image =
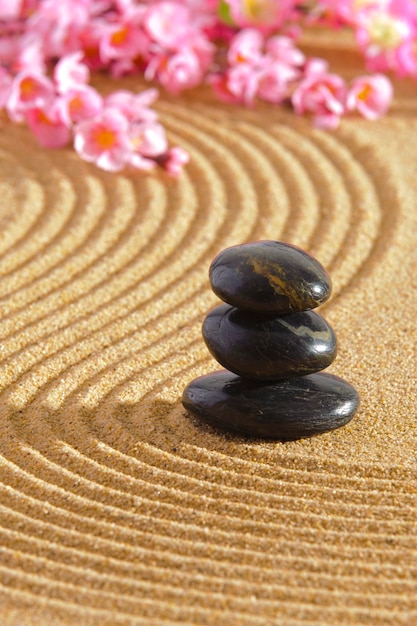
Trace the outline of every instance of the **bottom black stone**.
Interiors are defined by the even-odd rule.
[[[272,382],[259,382],[242,378],[228,371],[219,371],[193,380],[184,390],[182,402],[186,410],[214,427],[251,437],[285,440],[292,440],[315,435],[339,428],[351,420],[359,405],[359,396],[355,389],[347,382],[331,374],[318,373],[296,378]]]

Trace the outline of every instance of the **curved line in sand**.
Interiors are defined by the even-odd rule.
[[[249,623],[262,623],[278,609],[289,625],[302,593],[318,596],[323,621],[361,614],[383,619],[392,603],[408,608],[404,595],[411,585],[395,565],[405,549],[413,557],[411,484],[385,475],[386,468],[365,468],[362,480],[354,476],[358,468],[331,460],[304,470],[291,468],[291,459],[283,459],[282,479],[277,479],[279,455],[257,462],[256,444],[249,452],[242,443],[229,456],[214,448],[214,435],[202,429],[200,447],[181,442],[181,433],[193,426],[178,405],[177,381],[211,365],[199,336],[199,323],[212,300],[205,276],[210,258],[222,248],[245,239],[283,238],[308,248],[329,266],[335,285],[334,299],[346,294],[383,261],[401,213],[394,182],[384,171],[369,171],[365,154],[350,129],[329,137],[309,130],[305,135],[279,124],[267,129],[244,120],[222,129],[214,120],[164,104],[165,115],[173,137],[188,145],[195,158],[182,182],[166,183],[166,195],[157,181],[144,179],[145,193],[127,177],[112,191],[109,177],[97,174],[95,190],[79,192],[56,222],[52,211],[58,207],[50,191],[38,206],[39,216],[26,231],[21,223],[5,256],[15,274],[2,288],[19,287],[8,304],[11,317],[2,325],[9,362],[3,371],[3,407],[12,413],[5,420],[2,467],[7,497],[17,511],[4,509],[4,524],[22,524],[21,540],[29,543],[13,552],[14,535],[10,534],[2,576],[8,576],[11,590],[37,602],[26,590],[36,585],[35,570],[48,571],[39,582],[40,601],[74,609],[78,600],[85,611],[97,615],[107,580],[131,608],[113,614],[117,620],[133,620],[151,591],[162,596],[151,616],[181,622],[198,614],[210,620],[212,603],[223,602],[222,620],[240,615]],[[173,573],[177,557],[184,568],[184,580],[198,580],[186,606],[180,610],[181,597],[163,577]],[[94,170],[81,165],[76,176],[65,169],[72,160],[62,153],[53,167],[73,195],[80,173]],[[379,608],[369,607],[355,588],[358,579],[375,592]],[[37,182],[28,192],[35,200],[39,178],[46,189],[32,154],[25,163],[29,177]],[[227,576],[227,566],[235,561],[249,563],[240,569],[241,580]],[[93,557],[108,565],[108,578],[88,565]],[[213,508],[218,487],[227,499],[222,513]],[[99,205],[91,223],[86,206],[94,194]],[[305,623],[318,615],[308,601],[303,606]],[[346,585],[343,592],[332,590],[333,576],[341,577]],[[46,550],[45,536],[66,547]],[[277,559],[288,583],[275,580]],[[286,540],[285,528],[297,529],[296,540]],[[144,212],[135,212],[134,201],[145,199]],[[355,501],[344,506],[332,498],[350,497]],[[246,475],[253,489],[238,489]],[[127,578],[119,568],[128,563],[131,569]],[[253,608],[250,603],[251,592],[260,596]],[[127,204],[118,214],[117,196]],[[7,443],[7,433],[13,433],[15,446]],[[223,591],[216,593],[217,580],[223,581]],[[67,558],[81,558],[75,568]],[[38,557],[36,548],[42,545],[46,551]],[[316,545],[317,533],[326,545]],[[151,567],[153,557],[162,567]],[[389,506],[394,493],[396,506]]]

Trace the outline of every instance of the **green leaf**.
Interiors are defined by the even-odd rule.
[[[218,10],[218,15],[220,20],[228,25],[234,25],[230,10],[230,7],[227,1],[228,0],[220,0]]]

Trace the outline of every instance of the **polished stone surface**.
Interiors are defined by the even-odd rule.
[[[331,284],[329,276],[321,264],[306,252],[292,245],[274,241],[261,241],[226,248],[214,259],[210,267],[209,274],[212,289],[222,300],[232,305],[243,309],[257,311],[273,311],[279,313],[308,310],[317,307],[329,298],[331,291]]]
[[[204,320],[202,331],[203,337],[210,352],[221,365],[240,376],[265,380],[272,380],[309,374],[319,371],[329,366],[336,357],[337,345],[335,333],[327,322],[318,314],[313,311],[307,311],[277,316],[267,316],[238,309],[222,303],[209,313]]]
[[[226,371],[220,371],[195,379],[185,388],[182,399],[183,405],[188,412],[214,427],[251,437],[281,440],[292,440],[315,435],[339,428],[351,420],[359,406],[359,397],[355,389],[347,382],[333,375],[322,373],[276,382],[263,382],[249,381]]]

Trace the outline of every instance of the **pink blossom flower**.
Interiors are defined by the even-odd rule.
[[[109,70],[111,77],[117,79],[121,78],[125,76],[132,75],[138,73],[138,65],[135,59],[123,58],[115,59],[109,64]]]
[[[164,49],[176,50],[183,47],[189,37],[194,34],[190,12],[187,5],[172,1],[166,0],[155,3],[149,6],[143,18],[143,23],[145,31],[152,40],[157,43]]]
[[[398,77],[402,77],[411,76],[415,78],[417,77],[417,52],[415,40],[406,42],[395,51],[395,61],[390,63]]]
[[[146,68],[145,73],[145,79],[150,80],[156,79],[171,93],[177,93],[185,89],[193,88],[202,82],[205,74],[206,66],[206,59],[203,50],[203,56],[193,47],[188,47],[184,46],[182,49],[169,55],[164,54],[156,55],[151,59]]]
[[[6,106],[10,118],[14,121],[22,121],[27,110],[34,108],[43,110],[51,101],[55,95],[55,90],[52,81],[47,77],[41,74],[26,71],[16,75],[12,83]]]
[[[147,171],[154,169],[158,164],[155,159],[149,158],[144,156],[138,152],[131,151],[128,158],[126,162],[126,166],[127,165],[134,169],[142,170]]]
[[[354,1],[350,0],[319,0],[317,10],[326,23],[336,28],[342,24],[355,25],[357,18],[357,14],[363,11],[374,10],[385,10],[391,0],[358,0]]]
[[[105,105],[109,107],[114,107],[124,114],[127,119],[134,122],[144,122],[142,121],[153,122],[157,120],[157,113],[153,110],[149,108],[159,96],[157,89],[150,88],[139,93],[133,93],[126,90],[117,90],[105,98]]]
[[[327,61],[323,59],[318,58],[314,57],[310,57],[312,58],[307,59],[303,67],[303,71],[304,77],[309,77],[315,75],[320,75],[327,74],[329,66]]]
[[[36,38],[27,37],[23,36],[15,52],[10,66],[14,73],[24,72],[37,73],[45,73],[47,68],[42,42]]]
[[[265,31],[272,31],[283,26],[283,25],[293,12],[296,4],[294,0],[258,0],[225,0],[229,6],[232,18],[236,24],[240,27],[254,26]]]
[[[67,54],[62,57],[55,66],[53,76],[55,84],[59,92],[63,93],[73,89],[76,89],[88,83],[90,78],[90,73],[87,65],[82,62],[84,55],[82,51],[78,51],[73,53]]]
[[[253,63],[259,62],[263,55],[264,37],[259,31],[253,28],[246,28],[238,32],[230,43],[227,56],[227,60],[230,65],[233,65],[244,62]]]
[[[81,122],[75,126],[74,133],[74,147],[77,153],[84,159],[89,162],[93,162],[103,169],[110,171],[119,171],[124,168],[127,163],[131,153],[131,148],[128,135],[129,131],[129,124],[127,119],[121,112],[114,108],[107,108],[97,116]]]
[[[103,69],[107,64],[102,60],[100,47],[102,38],[104,37],[107,29],[107,24],[105,20],[97,18],[89,22],[88,25],[81,29],[78,36],[79,48],[84,52],[84,60],[85,62],[91,70],[98,70]]]
[[[261,76],[259,70],[254,68],[255,67],[248,63],[240,63],[231,67],[230,67],[227,73],[227,92],[231,95],[235,102],[242,103],[248,106],[253,106],[257,95]]]
[[[16,57],[20,51],[19,41],[16,37],[3,34],[0,38],[0,61],[3,66],[11,67]]]
[[[249,106],[253,105],[256,98],[271,102],[278,103],[288,97],[291,85],[301,75],[301,68],[305,61],[304,55],[288,37],[277,36],[266,39],[262,33],[253,28],[244,28],[233,39],[230,45],[227,60],[229,64],[223,79],[218,76],[210,79],[211,84],[220,98],[226,101],[243,103]]]
[[[135,151],[146,157],[155,157],[167,151],[168,143],[163,126],[157,122],[148,123],[136,123],[131,125],[129,135],[131,144]]]
[[[352,85],[348,92],[346,102],[347,109],[351,111],[357,110],[364,117],[369,120],[374,120],[387,112],[392,98],[393,92],[392,85],[387,77],[381,74],[359,77],[353,81]]]
[[[266,53],[275,60],[279,61],[289,66],[295,67],[303,65],[305,62],[305,56],[295,45],[291,38],[282,36],[275,36],[269,38],[266,42]]]
[[[228,79],[229,79],[228,73],[214,73],[209,75],[207,79],[208,84],[210,84],[217,97],[222,101],[231,104],[237,104],[241,101],[240,97],[236,96],[230,91]]]
[[[294,44],[290,39],[286,37],[277,36],[268,39],[265,48],[266,52],[263,59],[263,65],[260,71],[258,93],[258,97],[263,100],[275,103],[281,102],[288,96],[290,89],[292,83],[300,77],[301,73],[301,67],[305,61],[305,56]]]
[[[61,95],[57,100],[57,105],[60,109],[62,117],[68,125],[82,121],[95,116],[100,113],[103,108],[103,99],[96,89],[87,85],[81,85],[79,88],[70,90]]]
[[[189,154],[185,150],[178,146],[174,146],[165,153],[162,158],[158,159],[158,163],[170,174],[174,176],[179,175],[182,170],[183,166],[187,164],[190,159]]]
[[[340,76],[333,74],[314,75],[314,74],[303,79],[296,88],[291,98],[294,109],[297,114],[311,113],[316,126],[320,128],[328,128],[333,129],[337,127],[341,117],[345,110],[346,87],[344,81]]]
[[[374,6],[366,7],[357,12],[354,26],[359,47],[365,56],[368,67],[375,71],[392,71],[401,76],[415,72],[415,57],[414,48],[417,35],[417,6],[411,0],[390,0],[383,9]]]
[[[70,127],[61,115],[59,107],[52,103],[44,108],[33,108],[27,111],[25,115],[26,122],[38,141],[43,147],[50,148],[59,148],[67,145],[71,137],[71,131]]]
[[[396,48],[412,34],[412,30],[408,20],[391,14],[387,12],[374,10],[375,11],[363,11],[358,14],[357,21],[358,28],[356,33],[358,43],[363,47],[368,49],[368,55],[372,56],[382,51]]]
[[[299,77],[300,73],[297,69],[279,61],[273,61],[260,73],[258,81],[258,97],[263,100],[273,103],[280,103],[288,96],[290,85]]]
[[[135,123],[131,125],[129,135],[131,150],[128,162],[131,166],[140,169],[151,169],[156,165],[158,157],[166,152],[168,148],[168,144],[164,129],[160,124],[156,122],[150,123]]]
[[[100,58],[105,63],[112,60],[132,60],[139,56],[144,56],[148,49],[150,42],[149,38],[143,30],[138,22],[138,15],[133,17],[110,24],[105,27],[100,38],[99,46]]]
[[[217,23],[218,20],[219,0],[185,0],[185,2],[190,13],[191,18],[196,25],[206,28],[213,24]],[[184,0],[179,0],[180,2],[184,3]]]
[[[8,0],[0,2],[0,20],[15,20],[19,19],[21,12],[22,4],[22,0]]]
[[[122,15],[126,14],[134,10],[137,5],[136,4],[136,0],[113,0],[113,3],[117,12]]]
[[[38,8],[39,0],[0,0],[0,20],[10,22],[15,22],[24,18],[26,18]]]
[[[43,0],[37,4],[36,10],[29,18],[27,24],[27,32],[32,34],[35,38],[41,38],[45,55],[49,59],[54,58],[58,58],[70,52],[73,52],[79,49],[79,37],[81,30],[89,25],[91,2],[84,0]]]

